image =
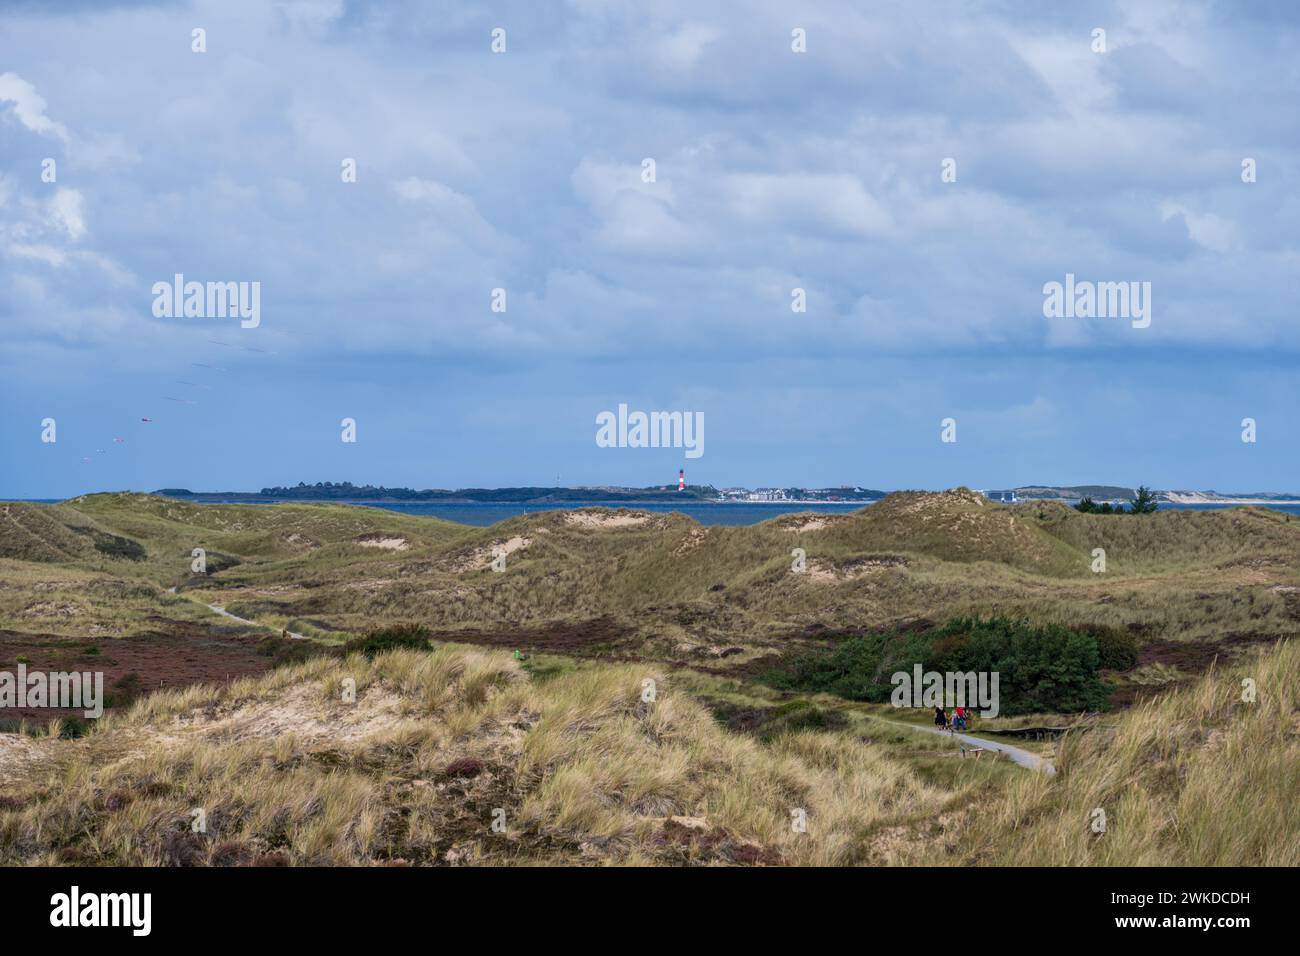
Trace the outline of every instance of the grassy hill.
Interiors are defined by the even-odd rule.
[[[1128,711],[1104,731],[1069,737],[1057,753],[1057,777],[1022,775],[1000,799],[987,805],[968,831],[962,855],[968,862],[996,865],[1235,866],[1295,866],[1300,859],[1300,810],[1293,796],[1300,791],[1300,718],[1296,718],[1300,684],[1300,644],[1290,641],[1271,647],[1235,669],[1213,669],[1191,686]],[[1259,692],[1255,702],[1243,700],[1243,679],[1251,680]],[[1105,832],[1093,831],[1097,809],[1105,813]]]
[[[1293,643],[1264,654],[1247,668],[1263,690],[1258,705],[1240,703],[1238,674],[1211,673],[1187,690],[1133,712],[1113,728],[1066,740],[1056,778],[1019,770],[1002,761],[957,760],[940,739],[901,731],[866,713],[836,729],[792,729],[769,740],[729,732],[673,677],[646,667],[595,665],[539,680],[505,654],[451,646],[311,662],[228,685],[159,693],[77,741],[22,736],[0,744],[0,864],[120,865],[580,864],[914,864],[1293,865],[1300,860],[1300,819],[1294,799],[1300,775],[1294,692],[1300,684],[1300,648]],[[1108,811],[1104,834],[1087,826],[1096,808]],[[194,808],[204,813],[205,831],[192,831]],[[355,703],[342,697],[345,680],[355,682]]]
[[[960,488],[950,492],[895,493],[854,513],[784,515],[751,527],[705,527],[682,515],[607,509],[534,512],[483,529],[346,504],[194,505],[148,495],[94,494],[57,505],[4,505],[0,556],[48,563],[203,598],[270,627],[319,636],[357,634],[388,622],[419,621],[439,631],[496,635],[490,643],[504,643],[503,630],[524,628],[541,644],[549,629],[566,645],[581,643],[574,630],[591,629],[593,646],[606,650],[614,634],[629,653],[671,660],[721,646],[747,649],[733,664],[778,652],[801,633],[888,628],[986,613],[1129,631],[1148,641],[1241,644],[1288,636],[1300,618],[1300,522],[1266,509],[1164,512],[1143,516],[1084,515],[1051,501],[1004,507]],[[191,551],[206,548],[210,574],[191,574]],[[1090,570],[1097,547],[1106,552],[1106,573]],[[505,551],[506,573],[490,570],[498,551]],[[804,573],[794,573],[796,548],[804,554]]]
[[[329,504],[197,505],[142,494],[88,495],[55,505],[0,503],[0,666],[104,671],[111,715],[88,727],[61,713],[51,735],[41,730],[50,712],[23,713],[1,724],[0,763],[0,849],[4,862],[185,863],[545,862],[866,863],[929,862],[1227,862],[1250,850],[1268,860],[1298,862],[1294,840],[1263,840],[1292,820],[1296,735],[1293,713],[1300,611],[1300,521],[1260,508],[1110,516],[1083,514],[1050,501],[1003,506],[959,490],[897,493],[851,514],[786,514],[749,527],[704,527],[684,515],[597,508],[532,512],[483,529],[371,508]],[[1112,686],[1111,713],[1058,745],[1038,744],[1062,771],[1049,781],[998,760],[967,761],[946,741],[907,729],[910,712],[765,677],[800,662],[837,661],[865,635],[889,635],[887,661],[932,643],[939,657],[960,648],[966,618],[1055,627],[1097,645],[1088,679]],[[428,628],[429,650],[398,650],[369,660],[340,650],[348,640],[403,621]],[[1249,833],[1235,843],[1210,793],[1231,801]],[[185,822],[191,806],[207,807],[212,835],[196,840]],[[1099,841],[1084,819],[1097,805],[1107,809],[1112,827]],[[1259,705],[1235,704],[1243,675],[1258,682]],[[1078,715],[1048,713],[1016,719],[1073,724]],[[192,549],[206,549],[208,573],[191,573]],[[358,686],[356,705],[340,701],[345,679]],[[505,833],[490,829],[493,809],[506,809]],[[1091,571],[1095,548],[1106,550],[1107,572]],[[789,827],[796,809],[811,822],[803,834]],[[658,689],[654,702],[641,699],[646,679]]]

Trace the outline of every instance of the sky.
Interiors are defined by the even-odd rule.
[[[0,2],[0,498],[57,498],[104,490],[243,490],[321,480],[428,488],[676,483],[757,486],[928,488],[1100,483],[1168,489],[1300,491],[1300,319],[1300,7],[1290,2],[867,3],[554,2],[462,3],[220,0],[216,3]],[[703,416],[704,450],[599,446],[596,417],[619,407]],[[259,283],[257,325],[226,315],[159,315],[154,283]],[[1147,289],[1148,317],[1045,315],[1046,286],[1066,279]]]

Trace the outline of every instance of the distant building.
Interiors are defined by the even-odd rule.
[[[1015,490],[986,490],[981,492],[987,499],[1003,503],[1018,503],[1019,499],[1017,498]]]

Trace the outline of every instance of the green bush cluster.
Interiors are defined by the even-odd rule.
[[[1128,671],[1138,664],[1138,649],[1136,640],[1133,635],[1127,632],[1108,627],[1090,626],[1081,629],[1096,640],[1099,654],[1099,665],[1103,670]]]
[[[420,624],[400,624],[371,632],[365,636],[348,641],[344,646],[345,653],[358,652],[372,659],[379,653],[390,650],[404,648],[428,650],[429,629]]]
[[[1098,675],[1103,665],[1101,646],[1106,646],[1107,661],[1125,660],[1121,641],[1110,634],[1100,637],[1058,625],[1036,625],[1024,620],[997,617],[958,619],[927,633],[879,633],[850,638],[828,653],[803,657],[785,669],[765,674],[764,681],[778,688],[830,693],[850,699],[877,702],[888,702],[895,687],[890,678],[897,672],[911,673],[918,663],[923,671],[999,673],[1000,712],[1005,715],[1041,712],[1072,712],[1098,710],[1105,706],[1112,689]]]
[[[1103,514],[1144,514],[1153,513],[1158,510],[1158,503],[1154,493],[1145,486],[1140,486],[1136,492],[1136,496],[1127,510],[1121,505],[1112,505],[1109,501],[1098,504],[1090,497],[1086,495],[1074,506],[1076,510],[1086,513]]]

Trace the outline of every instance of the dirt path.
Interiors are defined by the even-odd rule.
[[[1050,776],[1055,774],[1055,768],[1051,762],[1028,750],[962,733],[951,733],[947,730],[936,726],[920,724],[914,724],[881,719],[894,725],[954,738],[970,746],[1005,753],[1017,765],[1046,773]]]
[[[213,604],[205,604],[206,607],[218,614],[238,622],[245,624],[270,630],[275,630],[273,626],[262,624],[252,620],[242,618],[231,613],[222,606]],[[292,639],[301,640],[309,640],[310,638],[298,633],[287,631],[287,629],[282,629],[282,633]]]
[[[240,617],[226,610],[224,606],[202,602],[195,603],[202,603],[210,610],[220,615],[240,623],[252,626],[274,631],[275,627]],[[310,640],[308,636],[282,629],[282,633],[292,639],[301,640]],[[170,587],[167,593],[178,594],[176,587]]]

